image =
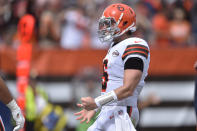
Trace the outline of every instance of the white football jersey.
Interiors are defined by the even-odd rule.
[[[103,68],[104,68],[102,80],[102,89],[101,94],[105,94],[105,93],[120,87],[121,86],[123,86],[124,72],[124,65],[127,60],[128,59],[132,57],[137,57],[143,60],[144,65],[143,72],[141,79],[136,88],[134,91],[133,96],[131,96],[116,103],[112,103],[112,105],[131,106],[137,106],[137,100],[140,93],[145,83],[144,80],[147,75],[150,59],[149,47],[146,41],[142,39],[136,37],[132,37],[124,40],[120,42],[115,45],[110,47],[106,56],[103,60]]]

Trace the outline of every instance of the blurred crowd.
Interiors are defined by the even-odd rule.
[[[101,44],[97,36],[97,27],[99,18],[107,5],[120,2],[130,5],[135,10],[137,17],[137,30],[136,35],[146,39],[152,47],[174,47],[197,46],[197,14],[197,2],[194,0],[123,0],[0,0],[0,43],[14,46],[16,44],[17,34],[17,24],[20,18],[25,14],[32,14],[36,20],[36,24],[34,38],[34,43],[44,48],[59,47],[73,50],[86,48],[99,49],[105,49],[109,46],[106,44]]]

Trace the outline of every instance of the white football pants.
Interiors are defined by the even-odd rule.
[[[132,111],[127,113],[128,109],[126,106],[105,106],[103,107],[102,107],[101,111],[96,120],[93,124],[93,125],[89,127],[87,131],[136,131],[135,126],[137,125],[139,118],[139,112],[137,107],[129,109],[129,111]],[[132,116],[130,117],[129,118],[129,113]]]

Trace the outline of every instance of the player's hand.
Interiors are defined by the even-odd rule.
[[[20,108],[14,110],[12,110],[11,109],[13,118],[16,122],[16,126],[13,131],[17,131],[23,128],[24,126],[25,119],[24,118],[21,112]]]
[[[15,100],[12,100],[11,102],[7,104],[8,108],[10,109],[14,120],[15,120],[16,124],[16,126],[13,131],[17,131],[23,128],[24,126],[25,120],[23,115],[22,114],[21,110],[18,106]]]
[[[81,120],[80,123],[84,123],[82,122],[86,121],[86,123],[90,123],[89,122],[91,119],[95,114],[96,113],[95,110],[92,110],[88,111],[85,109],[81,110],[81,111],[74,114],[74,115],[79,116],[75,119],[77,120]]]
[[[77,106],[78,106],[85,109],[89,111],[90,110],[96,109],[97,107],[97,106],[94,99],[91,97],[82,97],[81,100],[82,104],[77,104]]]

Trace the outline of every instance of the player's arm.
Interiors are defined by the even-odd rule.
[[[12,96],[9,91],[7,87],[1,77],[0,79],[0,98],[1,102],[2,102],[7,105],[13,98],[12,97]]]
[[[142,71],[135,69],[128,69],[124,71],[124,82],[123,86],[120,87],[114,90],[115,94],[117,95],[117,99],[120,100],[121,100],[130,96],[132,96],[134,91],[138,84],[140,80],[142,75]]]
[[[7,107],[11,110],[12,114],[13,117],[16,122],[16,128],[15,126],[14,131],[16,131],[22,128],[23,128],[24,124],[25,121],[20,109],[16,102],[13,98],[6,85],[0,76],[0,99],[3,103],[7,105]]]
[[[119,88],[115,89],[115,92],[117,96],[118,101],[119,100],[121,100],[128,97],[133,95],[133,93],[139,82],[141,78],[144,66],[143,61],[143,60],[137,57],[132,57],[128,59],[127,60],[124,65],[124,77],[123,86]]]

